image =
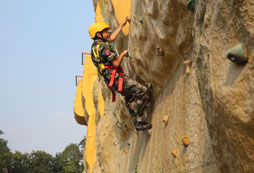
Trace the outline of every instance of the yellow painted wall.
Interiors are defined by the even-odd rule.
[[[106,20],[104,20],[104,10],[102,2],[102,0],[98,0],[96,8],[96,15],[95,19],[96,17],[96,22],[106,22]]]
[[[119,24],[121,24],[123,20],[126,16],[129,16],[130,18],[130,10],[131,4],[131,0],[111,0],[113,4],[115,13],[115,15]],[[129,23],[127,23],[125,27],[123,29],[123,33],[126,35],[128,35],[129,31]]]
[[[104,115],[104,100],[102,95],[102,91],[100,90],[99,89],[98,102],[98,108],[100,116]]]
[[[126,16],[130,16],[130,14],[131,0],[111,0],[113,4],[114,8],[115,15],[119,24],[121,24],[124,19]],[[104,9],[102,1],[104,1],[105,6],[106,5],[108,0],[98,0],[96,8],[96,22],[106,22],[104,11]],[[129,31],[129,23],[127,23],[125,27],[123,29],[123,33],[126,35],[128,35]],[[107,13],[106,15],[108,19],[106,20],[109,20],[111,16],[110,17]]]
[[[85,102],[85,108],[87,113],[89,117],[88,124],[86,140],[86,145],[85,154],[89,168],[89,172],[92,172],[94,163],[95,163],[96,159],[96,128],[95,117],[96,111],[93,99],[94,82],[97,78],[97,71],[96,67],[92,64],[91,56],[90,55],[86,55],[85,60],[83,77],[82,84],[82,94],[84,98]]]
[[[87,122],[85,120],[84,108],[82,100],[82,82],[83,81],[79,80],[77,85],[76,94],[76,95],[74,103],[74,111],[75,119],[77,122],[78,123],[82,125],[87,125]]]

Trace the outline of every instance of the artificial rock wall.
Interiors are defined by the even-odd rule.
[[[186,9],[186,0],[128,0],[124,1],[116,0],[93,0],[96,14],[96,21],[107,21],[114,30],[127,14],[131,20],[116,41],[119,53],[128,48],[131,58],[125,58],[122,63],[125,73],[131,77],[141,82],[150,82],[153,86],[154,109],[152,115],[152,121],[153,127],[150,133],[144,132],[136,133],[130,116],[125,108],[124,99],[118,94],[115,104],[111,102],[111,93],[104,83],[101,77],[94,74],[93,81],[87,80],[85,71],[93,67],[87,56],[81,89],[77,89],[74,111],[79,113],[84,125],[88,124],[87,142],[84,160],[85,172],[122,172],[203,172],[207,173],[222,172],[254,172],[254,64],[253,60],[254,34],[254,2],[250,0],[238,0],[230,1],[220,0],[214,1],[196,0],[194,13]],[[226,59],[225,52],[238,43],[242,43],[248,48],[248,64],[240,66]],[[189,76],[185,72],[184,60],[191,60],[192,64]],[[190,143],[188,147],[184,146],[182,141],[183,136],[188,136]],[[168,118],[168,123],[163,122],[164,117]],[[78,97],[79,103],[80,107],[75,104]],[[175,156],[171,155],[174,150]]]

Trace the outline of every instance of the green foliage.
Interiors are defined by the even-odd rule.
[[[12,154],[11,168],[11,172],[16,172],[14,173],[18,172],[20,173],[27,172],[29,169],[30,171],[30,157],[28,153],[26,153],[22,154],[22,153],[18,151],[14,151],[16,152]]]
[[[81,149],[83,151],[85,149],[86,141],[86,137],[84,137],[80,142],[78,145]]]
[[[82,151],[85,145],[85,137],[79,144],[79,145],[75,144],[70,144],[65,148],[63,152],[57,153],[54,157],[44,151],[34,151],[30,154],[26,153],[22,154],[21,152],[17,151],[14,153],[11,152],[7,145],[8,141],[0,138],[0,173],[2,173],[2,170],[6,168],[10,173],[27,173],[25,172],[32,173],[80,173],[83,171],[82,156]],[[0,129],[0,135],[4,133]],[[79,147],[80,145],[81,149],[80,151]]]
[[[29,172],[34,173],[53,173],[54,171],[54,158],[49,154],[44,151],[33,151],[30,155],[29,157],[30,161],[30,167]]]
[[[82,158],[82,153],[79,149],[78,145],[74,144],[69,144],[64,150],[62,153],[58,154],[56,158],[58,159],[59,163],[61,163],[62,168],[62,172],[67,173],[77,173],[82,172],[83,168],[83,166],[81,162]]]
[[[8,141],[3,139],[4,138],[0,138],[0,170],[4,170],[2,169],[5,168],[9,169],[11,164],[11,154],[10,150],[7,145]],[[4,134],[3,131],[0,130],[0,134]]]

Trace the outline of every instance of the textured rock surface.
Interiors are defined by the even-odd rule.
[[[254,64],[253,60],[254,34],[254,2],[250,0],[242,0],[226,1],[222,0],[212,1],[196,0],[195,12],[192,13],[186,9],[185,0],[131,0],[131,21],[129,35],[122,33],[116,42],[119,52],[128,48],[133,59],[125,59],[122,64],[126,73],[137,80],[153,83],[153,94],[155,102],[152,120],[153,128],[150,135],[144,132],[136,133],[133,127],[131,119],[125,107],[123,98],[118,94],[116,103],[111,103],[111,94],[100,77],[95,84],[101,86],[105,105],[104,116],[96,115],[96,161],[93,168],[93,172],[144,172],[203,172],[207,173],[222,172],[254,172]],[[244,43],[249,49],[249,62],[244,66],[237,66],[225,58],[225,51],[239,43]],[[114,28],[118,27],[118,21],[115,15],[113,3],[109,0],[105,2],[110,25]],[[192,60],[190,75],[185,75],[185,66],[183,61],[187,59]],[[188,147],[183,147],[182,136],[189,136],[190,143]],[[98,90],[94,89],[94,101],[96,105]],[[158,55],[157,48],[162,48],[164,56]],[[163,116],[169,116],[167,125],[163,121]],[[172,149],[178,151],[175,158],[171,153]]]

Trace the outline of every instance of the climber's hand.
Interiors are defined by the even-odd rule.
[[[122,26],[125,26],[127,22],[130,22],[130,20],[128,16],[126,16],[123,21],[122,24]]]
[[[127,56],[128,52],[128,50],[124,50],[122,54],[126,56]]]
[[[128,52],[128,50],[126,50],[122,52],[119,56],[119,57],[113,60],[112,63],[114,67],[115,68],[119,68],[121,62],[123,58]]]
[[[119,34],[125,25],[126,25],[127,21],[131,21],[130,20],[128,16],[126,16],[123,21],[117,28],[113,33],[112,31],[112,34],[110,36],[111,42],[115,41],[116,38]]]

